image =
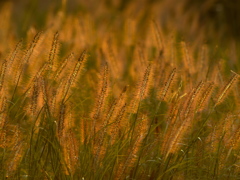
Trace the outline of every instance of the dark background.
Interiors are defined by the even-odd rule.
[[[184,0],[180,1],[176,0],[117,0],[73,0],[63,1],[55,0],[51,1],[47,0],[23,0],[19,1],[15,0],[12,1],[2,0],[0,2],[0,7],[3,8],[5,3],[12,2],[12,24],[15,28],[17,36],[21,37],[25,35],[28,28],[32,26],[38,29],[44,28],[48,12],[57,14],[65,2],[64,9],[65,13],[68,14],[89,13],[95,20],[96,24],[104,20],[110,23],[121,20],[129,16],[138,16],[139,12],[143,13],[142,20],[142,27],[144,30],[144,19],[153,18],[158,21],[164,31],[168,32],[174,29],[187,40],[192,41],[196,40],[200,35],[203,42],[215,41],[219,43],[231,41],[238,41],[240,38],[240,1],[230,0]]]

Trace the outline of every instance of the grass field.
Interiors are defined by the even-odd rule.
[[[14,3],[3,3],[0,12],[0,154],[0,179],[72,179],[89,180],[96,179],[163,180],[174,179],[185,180],[240,179],[240,119],[239,68],[240,68],[238,43],[232,39],[222,41],[216,34],[209,42],[202,32],[195,40],[192,36],[184,37],[174,29],[174,23],[163,26],[154,13],[165,8],[157,4],[131,1],[130,5],[124,1],[118,6],[111,2],[89,6],[90,2],[76,8],[64,0],[51,7],[41,14],[36,1],[30,2],[28,10],[14,7]],[[22,14],[15,16],[19,10]]]

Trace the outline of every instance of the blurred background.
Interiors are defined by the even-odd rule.
[[[154,19],[159,22],[164,32],[177,31],[180,35],[188,40],[194,41],[200,39],[205,42],[212,41],[224,42],[225,41],[233,41],[240,38],[240,1],[232,0],[184,0],[180,1],[176,0],[87,0],[54,0],[50,1],[46,0],[23,0],[19,1],[15,0],[0,0],[0,8],[6,8],[6,4],[12,8],[12,15],[11,13],[12,25],[15,27],[17,36],[23,36],[26,31],[31,25],[39,29],[45,27],[46,20],[48,16],[49,12],[55,14],[59,12],[59,10],[64,10],[66,14],[89,14],[94,19],[94,23],[108,22],[110,24],[112,23],[116,25],[117,23],[121,24],[122,19],[127,17],[132,18],[136,17],[141,18],[140,31],[144,28],[145,21],[149,19]]]

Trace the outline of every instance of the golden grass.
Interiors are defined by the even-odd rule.
[[[240,138],[239,105],[239,93],[238,72],[229,78],[231,68],[237,72],[239,64],[226,61],[226,66],[219,67],[219,61],[221,57],[212,46],[204,44],[193,47],[188,43],[178,39],[177,34],[171,33],[171,37],[162,31],[158,22],[141,11],[135,16],[127,17],[127,10],[120,14],[119,22],[114,21],[109,24],[91,14],[80,14],[81,19],[76,15],[69,15],[61,8],[56,15],[49,13],[44,31],[38,31],[32,27],[26,33],[27,37],[20,41],[17,37],[9,39],[11,46],[1,40],[0,45],[4,50],[1,55],[0,84],[0,178],[21,179],[25,177],[32,179],[184,179],[237,179],[239,175]],[[223,49],[224,57],[232,57]],[[64,0],[62,8],[67,5]],[[144,27],[140,32],[139,27]],[[79,54],[76,59],[75,54]],[[6,23],[5,28],[9,27]],[[13,29],[9,28],[12,33]]]

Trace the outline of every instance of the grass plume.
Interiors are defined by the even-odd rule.
[[[53,4],[51,11],[47,9],[38,16],[39,21],[32,19],[31,8],[27,12],[21,11],[26,19],[20,21],[22,26],[16,26],[9,21],[15,22],[15,9],[8,5],[0,9],[0,17],[8,21],[1,22],[0,47],[0,179],[56,179],[63,180],[86,179],[207,179],[239,179],[240,126],[239,87],[239,45],[233,42],[226,50],[225,45],[217,42],[218,46],[204,38],[198,43],[194,36],[193,43],[175,31],[171,21],[159,22],[157,9],[161,6],[163,11],[167,1],[140,1],[103,1],[94,5],[87,1],[77,7],[78,1],[48,2]],[[227,79],[230,68],[236,72],[222,88],[221,84]],[[34,7],[42,3],[33,1],[28,6]],[[76,59],[74,54],[80,52]],[[168,31],[167,26],[173,31]],[[14,18],[10,18],[11,13]]]

